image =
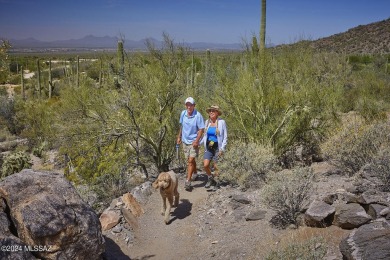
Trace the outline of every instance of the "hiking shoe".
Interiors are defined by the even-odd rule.
[[[184,187],[186,191],[190,191],[192,187],[191,186],[191,182],[187,180],[185,182],[185,186]]]
[[[198,174],[197,173],[193,173],[191,177],[191,181],[193,181],[197,180],[198,176]]]
[[[212,187],[212,191],[217,191],[220,187],[220,183],[218,181],[214,181],[215,183],[216,184]]]
[[[210,176],[209,175],[208,180],[205,186],[203,186],[207,189],[211,187],[211,186],[215,186],[215,182],[216,183],[213,177],[214,176]]]

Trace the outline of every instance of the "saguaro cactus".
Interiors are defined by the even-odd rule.
[[[124,78],[124,52],[123,41],[120,40],[119,42],[118,40],[117,49],[118,66],[119,70],[119,79],[121,82]]]
[[[259,77],[263,77],[265,66],[265,46],[266,26],[266,0],[262,0],[261,11],[261,15],[260,34],[259,53],[260,62],[259,71]]]

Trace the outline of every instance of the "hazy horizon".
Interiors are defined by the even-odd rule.
[[[114,37],[137,41],[147,38],[154,38],[161,41],[163,32],[167,33],[176,42],[240,43],[243,39],[248,40],[259,34],[260,20],[261,0],[236,1],[232,0],[194,0],[190,1],[170,0],[163,1],[153,0],[146,1],[128,0],[87,0],[83,1],[15,0],[0,0],[0,38],[18,40],[32,38],[41,41],[55,41],[75,39],[80,39],[90,35],[97,37]],[[366,0],[320,1],[311,1],[307,0],[291,1],[274,0],[267,2],[267,16],[266,39],[267,43],[280,44],[293,42],[302,39],[317,39],[346,31],[354,27],[384,20],[389,18],[390,1],[386,0],[370,1]]]

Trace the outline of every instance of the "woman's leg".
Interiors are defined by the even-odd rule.
[[[204,162],[204,170],[208,176],[211,176],[210,161],[209,159],[204,159],[203,164]]]

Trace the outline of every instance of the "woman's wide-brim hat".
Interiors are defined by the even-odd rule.
[[[222,112],[220,108],[218,107],[220,106],[214,105],[210,106],[210,107],[206,109],[207,114],[208,113],[213,110],[218,112],[218,115],[222,115]]]

